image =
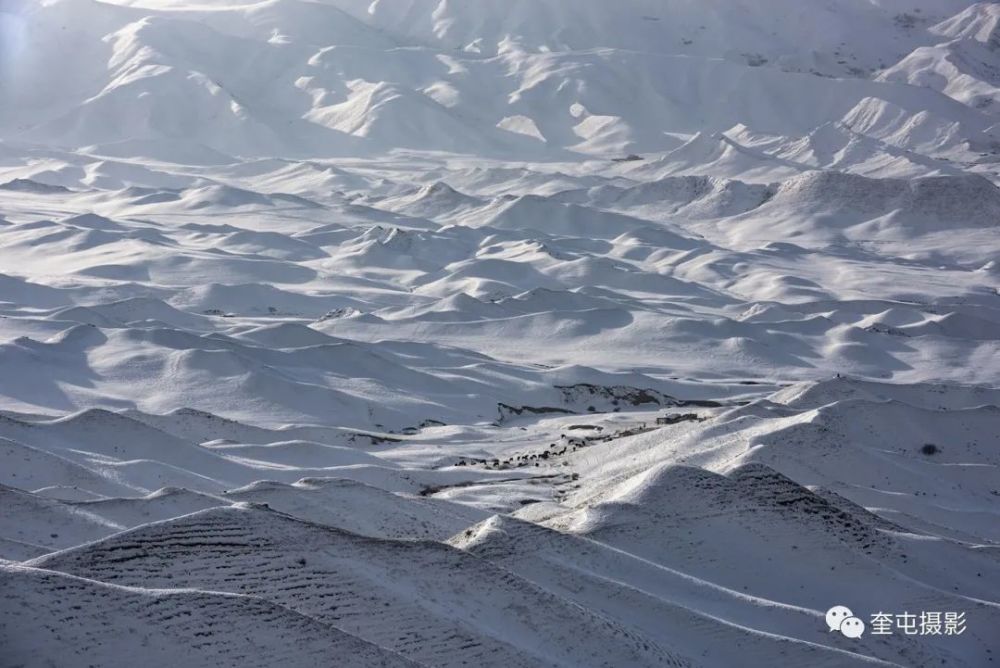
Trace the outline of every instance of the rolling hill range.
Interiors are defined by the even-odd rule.
[[[275,666],[993,666],[1000,658],[1000,104],[1000,12],[996,3],[964,0],[261,0],[0,0],[0,605],[0,668],[31,666]],[[832,629],[827,610],[844,605],[867,626],[860,638]],[[922,613],[950,615],[939,633]],[[875,634],[878,614],[900,625]]]

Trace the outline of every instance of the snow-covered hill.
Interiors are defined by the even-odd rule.
[[[101,665],[308,666],[990,666],[1000,654],[1000,530],[1000,15],[994,2],[925,0],[0,0],[0,581],[0,667]],[[844,604],[869,625],[873,614],[965,613],[963,633],[846,636],[829,630],[824,613]]]

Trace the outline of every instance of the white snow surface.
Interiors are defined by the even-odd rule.
[[[1000,12],[996,3],[940,0],[0,0],[0,668],[26,666],[312,666],[991,666],[1000,660],[1000,109]],[[824,613],[845,604],[866,622],[873,613],[965,612],[963,634],[846,637],[827,628]]]

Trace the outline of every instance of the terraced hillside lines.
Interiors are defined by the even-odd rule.
[[[812,632],[812,615],[809,610],[751,597],[675,571],[607,545],[508,518],[496,517],[453,538],[451,543],[512,570],[591,609],[631,624],[671,645],[700,647],[699,658],[707,665],[726,665],[739,659],[753,665],[764,662],[769,655],[792,652],[810,665],[871,665],[871,661],[847,646],[838,647]],[[734,618],[730,616],[735,607],[746,613]]]
[[[131,666],[140,655],[146,665],[167,667],[181,662],[194,666],[243,665],[264,667],[277,664],[306,666],[333,661],[342,666],[409,667],[417,664],[330,626],[259,598],[193,591],[170,591],[123,587],[46,570],[0,564],[0,576],[6,596],[0,606],[0,643],[4,648],[2,665],[76,665]]]
[[[494,662],[501,656],[517,665],[572,662],[613,663],[617,656],[634,665],[685,665],[648,639],[563,600],[511,574],[438,543],[377,540],[297,521],[270,511],[242,508],[212,510],[139,528],[90,545],[45,557],[30,563],[116,584],[152,587],[175,587],[231,591],[273,601],[421,662],[436,665],[460,665],[467,661]],[[585,630],[587,641],[570,640],[573,630]]]

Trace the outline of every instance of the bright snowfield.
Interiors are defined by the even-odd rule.
[[[1000,666],[1000,5],[959,0],[50,0],[0,0],[0,666],[504,666],[829,666]],[[964,613],[964,632],[872,634],[871,614]],[[825,612],[843,604],[870,627],[859,639],[828,629]]]

